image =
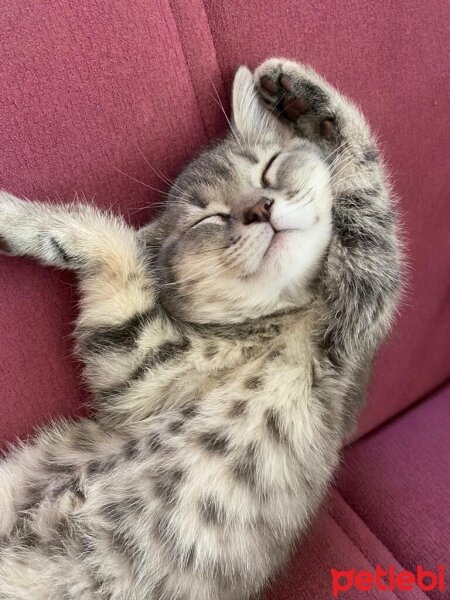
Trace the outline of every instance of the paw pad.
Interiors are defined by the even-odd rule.
[[[275,103],[279,113],[291,121],[297,121],[299,117],[309,109],[309,105],[306,100],[297,96],[293,92],[293,87],[290,78],[286,75],[281,74],[277,80],[265,75],[260,78],[260,85],[263,91],[270,96]]]
[[[260,80],[260,84],[263,89],[267,92],[272,95],[276,95],[278,91],[279,87],[278,87],[277,83],[267,76],[262,76]]]
[[[300,73],[288,74],[281,68],[271,68],[259,76],[259,85],[263,99],[272,106],[274,111],[281,117],[295,124],[300,128],[310,124],[317,135],[327,140],[332,140],[336,134],[336,123],[328,108],[329,102],[326,91],[309,78]]]
[[[281,104],[281,111],[283,115],[293,122],[297,121],[300,116],[308,110],[309,106],[307,102],[303,99],[295,97],[291,99],[284,99]]]
[[[292,92],[292,87],[291,83],[289,79],[286,75],[282,75],[281,77],[280,75],[280,85],[288,92]]]
[[[324,119],[320,124],[320,134],[326,139],[331,139],[333,135],[335,128],[335,126],[334,119],[328,118],[330,119]]]
[[[8,243],[5,238],[0,235],[0,253],[6,254],[10,254],[11,253],[11,249]]]

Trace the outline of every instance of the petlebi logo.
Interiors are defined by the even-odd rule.
[[[370,591],[374,589],[387,592],[404,591],[411,591],[415,589],[419,589],[425,592],[436,590],[444,593],[445,585],[445,565],[438,565],[437,571],[425,570],[422,565],[418,565],[415,572],[403,570],[398,572],[394,566],[384,568],[378,564],[374,571],[358,571],[354,569],[342,571],[335,569],[331,569],[332,587],[333,597],[341,596],[345,600],[345,593],[352,589],[356,589],[362,591]]]

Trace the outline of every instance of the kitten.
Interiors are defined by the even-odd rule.
[[[173,184],[166,208],[154,222],[136,232],[119,218],[83,204],[64,206],[23,201],[3,192],[0,197],[0,246],[5,253],[34,257],[46,264],[75,270],[80,280],[81,308],[76,330],[78,352],[85,363],[85,377],[97,401],[96,419],[61,423],[38,434],[34,442],[19,447],[0,464],[0,598],[9,600],[74,599],[243,600],[256,597],[284,563],[295,540],[304,535],[335,473],[344,439],[353,428],[373,354],[388,330],[397,300],[401,266],[395,215],[388,184],[373,138],[360,111],[308,67],[278,58],[264,62],[253,74],[245,67],[238,69],[233,88],[233,125],[227,137],[194,160]]]

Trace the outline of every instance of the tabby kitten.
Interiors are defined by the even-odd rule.
[[[264,62],[253,74],[245,67],[238,69],[233,88],[233,125],[227,137],[194,160],[173,184],[167,206],[156,220],[137,232],[115,216],[82,204],[64,206],[23,201],[3,192],[0,197],[0,246],[5,253],[34,257],[46,264],[75,270],[80,280],[81,308],[76,330],[78,352],[85,363],[85,377],[97,401],[96,418],[59,424],[39,433],[34,441],[18,448],[0,463],[0,599],[14,600],[243,600],[255,597],[282,566],[294,541],[304,534],[334,475],[343,441],[353,426],[373,353],[389,328],[398,295],[400,263],[395,218],[386,177],[373,139],[359,110],[310,69],[286,60],[274,59]]]

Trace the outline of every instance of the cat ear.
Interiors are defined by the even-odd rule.
[[[241,66],[236,73],[233,84],[232,97],[232,118],[235,132],[249,142],[258,140],[263,141],[279,142],[285,140],[287,133],[287,128],[283,126],[277,118],[271,113],[269,108],[265,107],[262,101],[258,96],[251,71],[246,66]]]

